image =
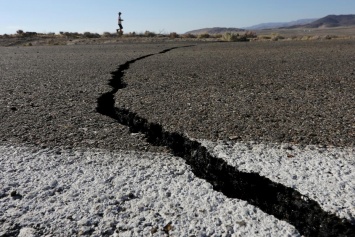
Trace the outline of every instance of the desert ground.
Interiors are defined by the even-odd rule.
[[[114,162],[114,158],[107,158],[102,151],[148,154],[165,161],[180,156],[187,160],[187,167],[181,164],[174,164],[182,169],[192,169],[192,174],[212,184],[214,191],[223,193],[226,200],[233,200],[220,187],[198,173],[184,153],[180,154],[174,141],[165,142],[160,140],[177,138],[185,139],[185,145],[199,141],[204,145],[198,145],[198,152],[204,146],[235,169],[258,173],[276,182],[270,175],[263,175],[259,168],[242,168],[238,160],[243,155],[236,155],[234,162],[220,154],[231,154],[233,149],[245,149],[238,146],[259,146],[259,155],[272,164],[274,155],[265,155],[264,147],[280,147],[286,159],[291,159],[308,149],[319,152],[313,159],[321,159],[323,151],[330,164],[336,160],[350,167],[344,182],[351,186],[354,167],[355,126],[355,39],[326,39],[321,37],[315,40],[295,40],[230,42],[187,40],[162,40],[146,42],[132,42],[123,40],[67,42],[63,44],[34,43],[1,41],[0,54],[0,124],[0,143],[4,154],[14,154],[14,149],[25,149],[24,153],[38,154],[50,150],[51,158],[80,150],[99,150],[105,162]],[[1,229],[0,236],[30,233],[34,236],[38,233],[60,235],[60,227],[49,229],[44,226],[23,226],[14,219],[10,222],[1,218],[0,223],[6,224],[9,228]],[[347,199],[354,196],[354,190],[349,188],[341,202],[343,211],[323,208],[346,220],[345,237],[354,230],[355,204]],[[292,227],[265,228],[262,232],[253,232],[254,235],[287,236],[311,235],[315,233],[297,223],[290,221]],[[103,232],[98,229],[88,231],[75,225],[70,227],[79,229],[66,234],[121,236],[124,231],[133,230],[126,226],[118,228],[118,221],[113,224],[117,226]],[[201,236],[247,236],[252,232],[226,229],[223,233],[198,229],[186,233]],[[1,211],[11,218],[5,203],[17,197],[11,185],[5,182],[0,194]],[[166,224],[156,231],[154,225],[149,226],[151,235],[157,234],[178,236],[181,230],[174,221],[175,231],[165,220],[161,222]],[[143,126],[156,126],[164,131],[163,136],[150,134],[156,132]],[[279,182],[302,193],[301,187]],[[260,212],[278,216],[260,205]],[[321,204],[320,195],[309,198]],[[12,175],[13,171],[3,170],[4,177]],[[255,222],[248,231],[254,231],[259,228]],[[127,166],[135,167],[134,157]],[[5,162],[10,155],[4,155],[0,158]],[[158,160],[156,164],[155,169],[162,169]],[[85,156],[75,155],[77,162]],[[141,235],[140,229],[130,235]],[[66,158],[57,158],[66,164]],[[101,156],[90,153],[95,159]],[[326,233],[326,228],[316,234]],[[139,194],[132,195],[127,199],[132,199]],[[42,164],[47,159],[41,157]],[[77,217],[78,223],[84,219]]]
[[[108,82],[119,66],[127,61],[175,47],[187,46],[168,53],[147,57],[132,64],[125,74],[125,81],[128,85],[116,95],[116,108],[127,108],[152,122],[158,123],[168,130],[183,133],[193,138],[216,140],[227,140],[273,142],[287,142],[306,145],[311,144],[346,147],[354,147],[355,139],[355,106],[355,63],[354,40],[314,41],[227,43],[216,42],[202,43],[165,43],[53,46],[29,47],[1,47],[1,71],[2,77],[1,98],[3,106],[1,108],[2,124],[10,125],[1,127],[2,141],[27,142],[44,146],[79,146],[99,148],[122,149],[129,147],[140,150],[148,148],[148,144],[138,138],[126,137],[126,128],[95,112],[99,95],[109,91]],[[118,144],[114,142],[118,138],[123,138],[124,142]]]

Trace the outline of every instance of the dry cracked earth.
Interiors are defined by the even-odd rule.
[[[229,43],[216,42],[124,44],[44,47],[1,47],[1,84],[0,95],[1,143],[34,145],[39,147],[90,148],[102,148],[110,150],[128,150],[170,152],[185,159],[197,176],[206,180],[228,197],[245,199],[270,214],[286,219],[305,235],[312,235],[312,231],[299,220],[295,220],[306,208],[319,220],[324,218],[329,226],[339,226],[339,220],[324,213],[315,203],[299,201],[300,194],[291,189],[271,182],[259,176],[240,172],[206,153],[206,149],[195,143],[193,139],[248,141],[279,143],[283,142],[306,145],[353,147],[355,143],[355,41],[314,41],[310,42],[296,41],[271,42]],[[277,193],[287,200],[286,204],[269,205],[264,201],[271,201],[273,197],[261,197],[269,192],[273,195]],[[295,206],[290,213],[282,214],[288,205]],[[320,227],[325,234],[330,229]],[[291,213],[297,209],[296,217]]]

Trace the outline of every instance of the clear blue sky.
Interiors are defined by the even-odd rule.
[[[208,27],[246,27],[261,23],[274,22],[285,22],[307,18],[319,18],[331,14],[355,14],[355,0],[0,0],[0,34],[14,34],[17,30],[32,31],[44,33],[64,31],[81,33],[88,31],[93,33],[114,32],[117,27],[117,12],[122,11],[123,24],[125,32],[143,32],[147,30],[159,33],[168,33],[172,32],[183,33],[190,30]]]

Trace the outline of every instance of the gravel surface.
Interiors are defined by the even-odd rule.
[[[116,107],[126,107],[152,122],[157,122],[169,130],[183,132],[194,138],[203,138],[211,140],[223,140],[234,139],[239,141],[284,142],[302,144],[317,144],[339,146],[355,146],[355,41],[319,41],[313,42],[293,41],[291,42],[213,43],[199,45],[195,47],[181,49],[154,57],[135,62],[125,74],[124,81],[129,85],[117,94]]]
[[[221,43],[194,43],[196,47],[182,48],[136,61],[125,73],[123,80],[129,85],[116,94],[116,107],[127,108],[152,122],[158,122],[170,131],[177,131],[198,139],[273,142],[291,142],[301,144],[315,144],[341,146],[354,146],[355,139],[355,41],[327,41],[305,42],[285,42]],[[0,47],[1,58],[0,65],[1,82],[0,95],[1,140],[21,143],[26,142],[43,146],[51,146],[90,147],[95,148],[149,150],[162,149],[152,147],[139,137],[132,136],[126,128],[95,112],[97,97],[111,89],[107,84],[112,77],[110,73],[126,62],[149,54],[153,54],[172,47],[187,45],[187,43],[159,44],[130,44],[75,46],[29,47]]]
[[[333,213],[342,218],[346,218],[355,225],[355,148],[340,149],[338,148],[321,148],[314,146],[308,146],[303,148],[290,144],[256,144],[252,142],[244,143],[237,143],[213,142],[205,140],[201,142],[214,155],[225,160],[231,165],[238,168],[238,170],[248,172],[255,172],[274,181],[285,185],[299,191],[303,195],[318,202],[325,211]]]
[[[19,234],[23,236],[167,236],[294,236],[300,236],[296,230],[289,224],[263,212],[244,201],[227,198],[222,194],[213,190],[212,185],[196,177],[182,159],[167,155],[124,151],[120,152],[103,150],[40,150],[27,147],[0,146],[0,236],[15,236]]]
[[[4,142],[36,144],[41,147],[52,147],[56,146],[102,148],[115,150],[124,149],[162,151],[161,148],[152,147],[137,134],[131,135],[127,128],[96,112],[97,100],[100,95],[109,90],[108,82],[111,77],[110,72],[114,71],[120,65],[133,58],[158,51],[168,47],[163,44],[123,45],[62,46],[42,47],[0,47],[0,80],[1,84],[0,91],[0,140]]]
[[[0,147],[1,169],[0,210],[4,217],[0,221],[5,227],[1,229],[0,236],[36,236],[50,233],[56,235],[62,232],[77,235],[141,235],[157,231],[157,235],[167,235],[167,233],[225,236],[251,235],[270,236],[299,235],[293,227],[238,199],[229,199],[223,194],[213,191],[210,184],[195,177],[188,166],[179,158],[168,155],[169,149],[150,145],[142,134],[136,133],[111,118],[97,112],[98,98],[107,93],[114,96],[115,107],[132,112],[152,123],[158,123],[167,131],[180,133],[192,139],[204,140],[204,144],[216,156],[244,172],[254,172],[296,190],[319,203],[323,209],[354,222],[353,183],[355,133],[355,41],[327,41],[253,42],[247,43],[193,42],[193,47],[181,47],[191,45],[186,42],[60,46],[12,47],[0,47],[0,124]],[[111,79],[120,80],[127,86],[121,89],[107,85]],[[196,215],[197,206],[208,206],[211,212]],[[99,215],[93,208],[97,197],[102,204]],[[175,209],[175,218],[169,218],[169,208]],[[290,148],[285,152],[280,143],[287,143]],[[318,185],[325,180],[331,185]]]

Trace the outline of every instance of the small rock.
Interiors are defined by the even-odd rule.
[[[23,228],[21,229],[19,234],[18,237],[37,237],[36,232],[36,230],[32,228],[24,227],[26,228]]]
[[[92,235],[91,234],[93,231],[94,230],[90,227],[85,226],[81,228],[78,234],[78,236],[88,235]]]
[[[163,230],[166,234],[170,234],[169,233],[172,229],[173,228],[172,223],[173,222],[169,222],[163,229]]]
[[[232,140],[237,140],[242,138],[239,136],[230,136],[229,139]]]
[[[153,227],[150,232],[151,232],[152,235],[158,232],[158,227]]]
[[[16,192],[18,191],[14,190],[10,192],[10,196],[14,199],[22,199],[22,195]]]

